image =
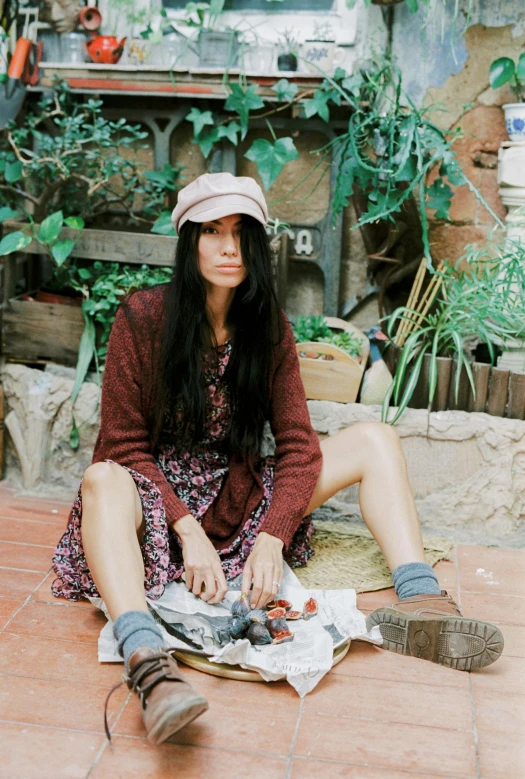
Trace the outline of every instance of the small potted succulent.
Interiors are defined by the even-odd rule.
[[[293,30],[285,29],[279,37],[278,50],[277,66],[279,71],[288,71],[290,72],[297,71],[298,67],[298,61],[297,54],[299,50],[299,44],[293,33]]]
[[[501,57],[492,62],[489,73],[489,80],[492,88],[496,89],[508,83],[515,94],[518,102],[503,105],[507,130],[510,140],[514,142],[525,142],[525,53],[521,53],[516,64],[510,57]]]

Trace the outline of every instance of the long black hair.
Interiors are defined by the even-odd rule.
[[[257,454],[260,449],[264,423],[269,415],[269,378],[274,347],[282,337],[279,309],[273,283],[269,241],[263,226],[256,219],[242,214],[241,255],[247,271],[246,279],[237,287],[228,315],[227,323],[234,333],[231,353],[225,376],[229,391],[232,413],[229,447],[234,452]],[[165,325],[159,354],[156,387],[154,438],[158,444],[168,412],[177,410],[183,443],[190,448],[203,438],[206,414],[206,396],[202,360],[202,347],[216,346],[215,334],[206,312],[206,287],[198,264],[198,243],[202,225],[187,220],[180,229],[173,276],[168,286],[165,301]]]

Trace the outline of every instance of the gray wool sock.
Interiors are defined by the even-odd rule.
[[[141,611],[129,611],[120,615],[113,624],[113,634],[118,643],[118,651],[123,656],[127,669],[130,656],[138,649],[144,647],[149,647],[157,651],[162,646],[163,640],[161,632],[150,613]]]
[[[400,600],[413,596],[429,594],[441,594],[441,589],[436,576],[430,565],[426,563],[416,562],[401,565],[394,569],[392,573],[395,590]]]

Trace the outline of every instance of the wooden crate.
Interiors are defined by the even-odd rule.
[[[369,353],[369,341],[366,335],[353,325],[343,320],[333,317],[326,317],[326,321],[329,327],[334,330],[344,330],[356,336],[361,340],[363,347],[360,361],[355,359],[338,347],[328,344],[317,342],[307,342],[295,344],[299,358],[301,376],[305,390],[307,399],[326,400],[344,403],[351,403],[356,401]],[[329,360],[301,357],[300,352],[331,355],[333,359]]]
[[[12,299],[4,306],[3,315],[2,348],[3,354],[7,359],[28,362],[52,361],[73,366],[77,363],[79,344],[84,325],[81,308],[67,305],[43,303],[17,299]]]
[[[73,366],[77,363],[79,343],[84,326],[83,316],[80,307],[27,301],[14,297],[17,278],[16,270],[19,254],[14,254],[4,257],[4,299],[2,319],[2,354],[11,361],[31,362],[52,361]],[[72,256],[76,258],[133,264],[146,264],[160,266],[170,266],[173,262],[176,244],[176,239],[158,235],[87,229],[79,233],[64,227],[60,236],[62,240],[70,238],[76,240]],[[41,283],[37,263],[42,250],[38,243],[32,242],[23,252],[34,260],[29,266],[27,282],[30,289],[34,289]],[[15,220],[10,220],[3,225],[5,234],[20,229],[24,226]]]

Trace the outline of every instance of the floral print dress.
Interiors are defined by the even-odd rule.
[[[231,354],[232,344],[231,340],[221,346],[203,351],[204,378],[207,390],[207,415],[203,439],[193,452],[177,447],[177,426],[180,422],[180,412],[176,412],[173,419],[168,419],[156,455],[157,465],[178,496],[197,520],[201,519],[219,494],[228,471],[228,455],[224,452],[231,424],[231,410],[228,389],[224,376]],[[135,482],[142,504],[145,528],[141,545],[145,571],[145,591],[149,598],[156,599],[162,596],[167,583],[180,579],[184,569],[181,545],[177,534],[168,527],[161,493],[153,482],[134,470],[126,467]],[[53,595],[75,600],[99,595],[90,573],[82,545],[82,496],[79,488],[65,533],[54,551],[53,566],[57,576],[52,585]],[[263,462],[262,476],[264,488],[264,495],[258,506],[253,510],[237,536],[227,547],[218,551],[226,578],[231,581],[241,574],[271,503],[273,489],[274,459],[268,456]],[[300,526],[286,554],[286,560],[293,567],[304,566],[313,554],[310,543],[314,528],[308,516]]]

